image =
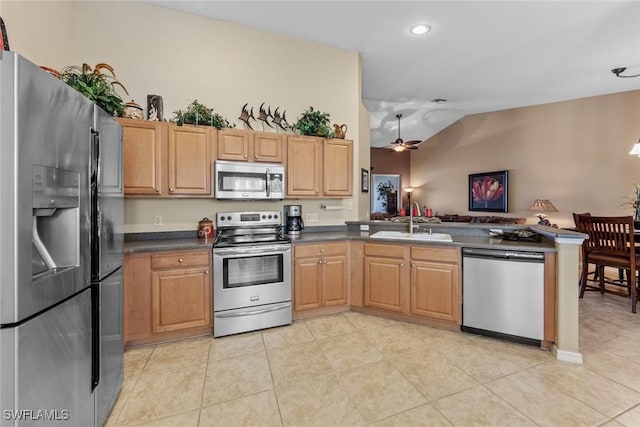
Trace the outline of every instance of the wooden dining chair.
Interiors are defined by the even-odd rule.
[[[586,215],[580,217],[580,231],[588,235],[585,248],[586,256],[582,259],[597,266],[599,287],[588,285],[586,279],[587,269],[583,267],[580,283],[580,299],[586,290],[597,290],[603,293],[608,293],[631,298],[632,313],[636,313],[637,293],[637,282],[636,275],[640,265],[640,259],[636,254],[633,227],[633,217],[629,216],[623,217],[599,217]],[[627,293],[605,286],[605,266],[627,270]]]
[[[586,272],[585,274],[581,274],[579,282],[579,286],[582,290],[583,282],[584,281],[588,280],[589,275],[593,275],[593,280],[597,280],[598,276],[597,275],[598,273],[597,268],[592,271],[588,271],[589,266],[588,253],[587,240],[585,240],[582,245],[582,271]],[[575,225],[576,231],[587,233],[581,230],[581,225],[580,218],[586,216],[591,216],[591,212],[586,212],[584,213],[573,213],[573,217]]]

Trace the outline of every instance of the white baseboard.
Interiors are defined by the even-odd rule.
[[[561,350],[558,349],[555,344],[552,347],[552,351],[558,360],[579,364],[583,364],[582,354],[578,352],[573,352]]]

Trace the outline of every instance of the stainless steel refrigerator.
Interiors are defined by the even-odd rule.
[[[123,202],[122,179],[122,133],[118,123],[77,92],[16,53],[0,52],[0,411],[0,426],[57,425],[84,427],[103,424],[119,392],[123,376],[122,271]]]

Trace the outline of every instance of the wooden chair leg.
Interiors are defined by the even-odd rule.
[[[630,274],[630,281],[629,279],[631,293],[630,294],[631,297],[632,313],[636,313],[637,295],[637,286],[636,275],[634,271],[634,274]]]
[[[586,286],[588,270],[588,265],[587,263],[583,261],[583,265],[579,282],[579,298],[583,298]]]
[[[603,294],[604,294],[604,266],[599,264],[597,268],[599,276],[599,281],[600,293]]]

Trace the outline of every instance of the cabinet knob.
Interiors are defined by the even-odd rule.
[[[256,160],[260,158],[259,157],[258,155],[255,155],[255,158]]]
[[[326,264],[327,262],[326,258],[324,261],[323,259],[323,263]]]
[[[170,188],[169,190],[170,192],[174,192],[174,188]]]
[[[181,259],[180,257],[178,260],[179,263],[182,263],[183,261],[182,257]]]
[[[207,270],[205,270],[204,274],[207,275],[209,274],[208,268]]]
[[[248,158],[248,155],[245,154],[243,157],[246,159]]]
[[[318,264],[322,264],[323,260],[321,258],[318,263]]]
[[[417,267],[415,265],[415,263],[411,263],[411,267],[413,268]]]
[[[159,188],[155,188],[155,192],[159,193],[160,191],[160,189]]]
[[[402,261],[399,265],[400,267],[404,267],[404,263]]]
[[[324,252],[324,248],[321,248],[320,251],[323,252]]]

